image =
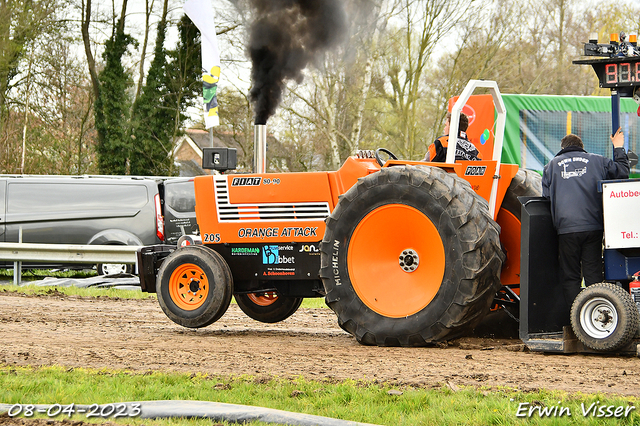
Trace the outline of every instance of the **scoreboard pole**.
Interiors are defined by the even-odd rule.
[[[612,137],[616,132],[620,127],[620,95],[617,90],[613,89],[611,91],[611,99],[612,121]]]

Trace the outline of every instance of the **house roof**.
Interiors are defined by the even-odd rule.
[[[204,175],[209,173],[202,168],[200,164],[198,164],[193,160],[176,160],[176,164],[178,165],[179,173],[179,177],[190,177]]]
[[[214,129],[213,134],[213,138],[211,138],[209,132],[205,130],[195,129],[188,129],[184,132],[186,136],[201,149],[207,147],[227,147],[236,148],[240,147],[234,139],[232,132],[219,132]]]
[[[203,148],[214,147],[225,147],[240,148],[239,144],[234,140],[232,133],[218,132],[214,130],[212,139],[209,131],[198,129],[187,129],[184,135],[180,136],[174,148],[173,153],[176,162],[179,166],[180,172],[180,176],[195,176],[210,173],[201,168],[203,153]]]

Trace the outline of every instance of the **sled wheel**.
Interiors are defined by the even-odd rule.
[[[600,351],[614,351],[623,347],[630,343],[639,327],[639,317],[638,310],[630,294],[621,287],[611,283],[598,283],[585,288],[578,295],[571,306],[571,325],[576,336],[586,347]]]
[[[503,256],[500,248],[498,227],[489,216],[487,203],[475,193],[467,182],[438,168],[426,166],[388,167],[359,180],[341,199],[328,219],[321,252],[321,275],[325,289],[327,305],[337,314],[339,325],[363,344],[385,346],[421,346],[431,342],[454,338],[471,330],[488,310],[499,285],[499,277]]]
[[[497,216],[497,221],[501,229],[500,237],[503,250],[506,256],[501,273],[501,284],[519,284],[520,278],[521,220],[521,204],[517,198],[521,196],[542,196],[542,179],[540,174],[532,170],[520,169],[510,183]],[[503,338],[518,338],[519,323],[512,318],[519,318],[519,307],[507,307],[509,313],[495,304],[491,310],[476,329],[475,334],[481,336],[489,336]],[[519,294],[518,286],[510,286],[512,290]]]
[[[280,297],[273,290],[268,292],[245,294],[235,294],[235,298],[238,305],[243,312],[252,319],[265,323],[274,323],[282,321],[294,314],[302,302],[303,298],[287,297]]]
[[[223,258],[216,252],[203,246],[188,246],[176,250],[164,260],[158,274],[156,289],[159,303],[163,311],[171,320],[180,325],[191,328],[205,327],[219,319],[226,311],[230,303],[233,289],[233,283],[230,270]]]

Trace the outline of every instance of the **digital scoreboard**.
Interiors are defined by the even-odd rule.
[[[593,39],[584,45],[584,56],[598,56],[601,58],[595,59],[590,59],[574,60],[573,64],[591,65],[593,68],[599,80],[600,87],[612,89],[621,96],[626,97],[632,97],[636,87],[640,86],[640,52],[637,47],[637,35],[633,34],[629,36],[629,40],[627,42],[625,32],[618,34],[611,34],[611,42],[608,44],[599,44]]]
[[[590,59],[573,61],[574,64],[583,64],[592,65],[595,72],[598,77],[600,83],[600,87],[613,89],[628,88],[632,88],[640,85],[640,56],[634,56],[632,57],[617,57],[597,59]]]
[[[592,66],[599,80],[600,87],[611,89],[612,135],[616,132],[620,125],[620,97],[632,97],[640,105],[640,52],[637,45],[637,34],[629,34],[629,40],[623,31],[618,34],[610,34],[610,44],[598,44],[597,35],[593,35],[584,46],[584,56],[596,56],[600,59],[590,59],[574,60],[573,64],[583,64]],[[640,116],[640,108],[638,108],[638,116]]]

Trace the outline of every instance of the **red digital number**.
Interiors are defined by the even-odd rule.
[[[640,62],[636,62],[635,65],[636,68],[634,73],[635,75],[635,80],[636,82],[640,82]]]
[[[607,84],[617,83],[618,79],[617,64],[613,63],[615,64],[607,64],[605,68],[606,80],[605,80]]]
[[[632,78],[631,71],[631,67],[630,63],[620,63],[619,66],[619,80],[621,83],[625,82],[629,82],[633,81]]]

